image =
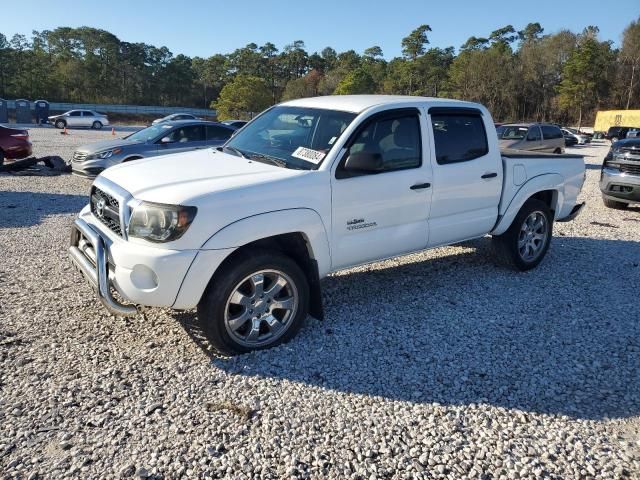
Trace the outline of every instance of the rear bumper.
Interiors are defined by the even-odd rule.
[[[30,142],[25,141],[18,144],[14,144],[9,146],[4,149],[5,158],[10,159],[20,159],[25,158],[32,155],[32,146]]]
[[[614,200],[629,203],[636,203],[640,202],[640,175],[632,175],[627,173],[623,173],[616,169],[608,168],[602,168],[600,183],[600,189],[604,197]]]

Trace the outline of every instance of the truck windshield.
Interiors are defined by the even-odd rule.
[[[304,169],[314,169],[318,167],[341,135],[357,115],[353,113],[331,110],[286,106],[276,106],[266,111],[247,125],[224,146],[229,152],[259,161],[276,164],[287,168]]]
[[[496,131],[499,139],[508,140],[521,140],[526,136],[528,129],[527,127],[519,126],[501,126],[496,129]]]

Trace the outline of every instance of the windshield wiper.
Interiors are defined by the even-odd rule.
[[[246,159],[250,158],[245,154],[245,153],[238,149],[234,147],[229,146],[226,146],[222,147],[218,147],[219,152],[220,151],[224,151],[222,150],[227,149],[236,154],[236,155]]]
[[[284,168],[289,168],[289,165],[284,161],[276,157],[269,156],[259,153],[251,153],[249,157],[251,160],[255,160],[273,164],[274,165]]]

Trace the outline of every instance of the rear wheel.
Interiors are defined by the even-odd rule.
[[[556,148],[553,152],[555,154],[561,154],[562,152],[560,148]]]
[[[0,166],[2,166],[3,165],[5,156],[3,151],[4,150],[0,149]]]
[[[552,235],[553,217],[549,207],[543,202],[537,199],[530,199],[525,202],[507,231],[500,235],[493,236],[492,241],[495,251],[499,259],[505,263],[519,270],[524,271],[534,268],[542,261],[549,247]]]
[[[92,128],[97,130],[102,129],[103,125],[100,121],[94,121],[92,125]]]
[[[297,333],[308,313],[309,287],[305,275],[299,266],[290,258],[276,251],[264,250],[247,250],[245,254],[239,255],[216,274],[207,288],[198,306],[198,318],[203,330],[216,350],[225,355],[239,354],[255,350],[269,348],[289,340]]]
[[[623,210],[627,209],[628,205],[627,203],[623,202],[616,201],[605,197],[603,197],[603,201],[605,206],[612,209]]]
[[[66,126],[66,122],[63,120],[56,120],[55,125],[56,128],[61,129],[65,128]]]

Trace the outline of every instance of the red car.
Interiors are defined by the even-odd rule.
[[[0,165],[3,165],[5,159],[21,159],[30,156],[32,153],[32,145],[29,139],[29,135],[28,130],[16,129],[0,126]]]

